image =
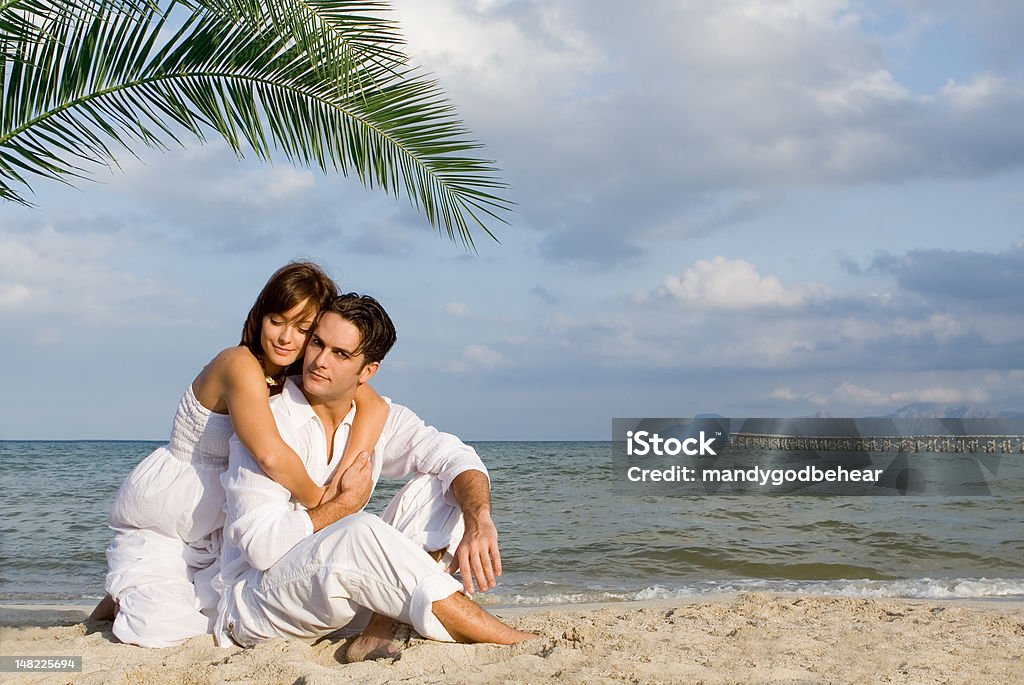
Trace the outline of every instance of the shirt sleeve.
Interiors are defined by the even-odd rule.
[[[267,570],[300,541],[314,532],[312,522],[306,510],[292,503],[290,492],[267,476],[254,458],[235,435],[230,439],[229,464],[222,480],[226,494],[226,522],[224,534],[228,542],[238,548],[250,565],[259,570]]]
[[[378,447],[378,453],[381,457],[381,475],[390,478],[402,478],[411,473],[427,473],[436,475],[442,484],[445,501],[455,505],[454,497],[450,492],[451,484],[458,475],[469,470],[477,470],[489,477],[488,471],[473,448],[467,445],[454,435],[442,432],[431,426],[427,426],[415,413],[401,405],[393,404]]]

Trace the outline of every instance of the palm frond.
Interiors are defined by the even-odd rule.
[[[240,155],[249,150],[265,160],[276,150],[295,163],[328,171],[354,172],[366,185],[407,197],[433,225],[472,249],[472,228],[477,226],[493,237],[484,222],[489,218],[505,221],[501,216],[512,204],[495,193],[506,187],[491,162],[466,155],[480,146],[469,137],[435,80],[395,64],[387,54],[379,60],[361,59],[351,68],[361,79],[372,78],[372,86],[341,87],[293,36],[273,21],[241,22],[228,13],[209,9],[203,0],[174,31],[168,24],[168,12],[148,6],[129,13],[102,8],[90,14],[52,20],[46,38],[21,44],[27,63],[5,63],[5,90],[0,122],[0,197],[25,203],[15,186],[27,186],[32,175],[68,182],[87,177],[90,164],[116,165],[114,150],[139,144],[161,148],[181,143],[181,131],[203,140],[209,131],[217,132]],[[373,40],[358,49],[369,51]]]
[[[92,15],[105,9],[126,12],[135,12],[147,6],[155,7],[154,0],[0,0],[0,40],[6,43],[37,40],[47,34],[47,28],[53,20],[70,16],[81,17]]]
[[[401,69],[408,60],[400,48],[404,43],[395,22],[381,18],[380,14],[390,9],[388,3],[377,0],[191,0],[213,11],[220,12],[258,32],[271,25],[282,35],[290,35],[308,56],[313,66],[323,78],[332,80],[340,86],[346,96],[373,86],[378,75]]]

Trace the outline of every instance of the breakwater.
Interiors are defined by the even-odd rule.
[[[892,451],[907,452],[956,453],[998,454],[1003,453],[1024,453],[1024,435],[969,435],[959,436],[937,435],[901,436],[859,436],[855,437],[775,435],[737,432],[730,435],[730,449],[801,450],[822,451],[859,451],[882,452]]]

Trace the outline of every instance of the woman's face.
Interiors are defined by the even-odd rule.
[[[307,307],[308,301],[303,301],[285,313],[274,313],[263,316],[261,331],[261,345],[264,352],[265,365],[268,373],[275,374],[302,357],[315,316]]]

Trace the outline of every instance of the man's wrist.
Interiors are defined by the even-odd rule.
[[[318,505],[307,512],[312,520],[315,532],[347,516],[357,512],[362,508],[363,503],[353,495],[344,492],[331,499]]]
[[[328,492],[328,487],[322,486],[318,488],[317,500],[315,504],[311,507],[306,508],[311,509],[322,504]]]
[[[467,526],[478,526],[486,524],[490,524],[493,525],[493,519],[490,510],[485,508],[473,511],[463,511],[464,521]]]

